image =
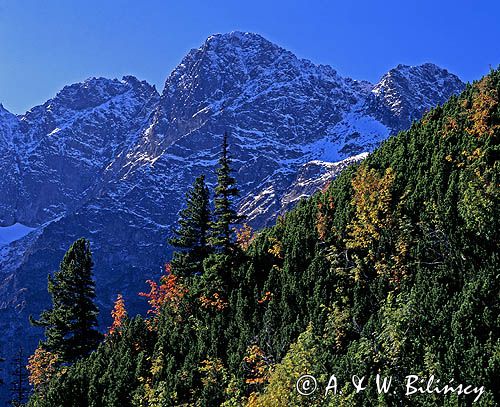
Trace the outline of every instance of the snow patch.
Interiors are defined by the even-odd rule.
[[[4,227],[0,227],[0,246],[8,245],[13,242],[22,238],[27,235],[35,229],[24,225],[19,223],[12,224],[14,225]]]

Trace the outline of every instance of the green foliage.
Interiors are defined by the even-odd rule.
[[[60,356],[62,362],[73,362],[87,355],[96,348],[101,338],[101,334],[96,330],[98,309],[94,303],[95,295],[95,286],[92,276],[92,269],[93,265],[89,242],[82,238],[74,242],[66,253],[57,272],[48,278],[48,290],[52,298],[52,308],[42,312],[38,321],[32,319],[33,325],[45,327],[45,339],[42,343],[43,348]]]
[[[186,208],[181,211],[179,215],[179,226],[174,232],[174,237],[168,241],[177,250],[174,254],[171,264],[175,272],[175,274],[182,277],[202,272],[203,262],[209,253],[209,249],[207,241],[208,237],[210,217],[211,217],[209,203],[209,192],[205,182],[205,177],[202,175],[195,179],[193,186],[186,194]]]
[[[233,226],[241,220],[234,207],[234,200],[239,194],[236,184],[235,178],[231,176],[231,159],[228,152],[228,136],[226,132],[222,139],[221,155],[218,162],[217,175],[217,184],[215,189],[214,210],[214,220],[211,225],[211,235],[210,242],[214,249],[218,252],[228,253],[234,246],[234,230]]]
[[[71,368],[63,370],[60,374],[53,378],[49,389],[42,395],[36,393],[30,400],[29,406],[46,407],[91,407],[104,406],[115,407],[131,405],[134,395],[134,391],[138,391],[147,376],[151,363],[147,355],[151,354],[153,337],[141,317],[126,322],[126,326],[121,335],[114,336],[99,345],[98,349],[87,358],[74,364]]]
[[[298,338],[296,342],[291,345],[282,362],[277,365],[273,371],[269,379],[269,383],[262,394],[253,394],[250,396],[248,406],[263,407],[286,406],[310,406],[319,405],[318,396],[314,397],[305,397],[299,394],[296,390],[296,383],[302,375],[314,375],[319,378],[322,373],[319,368],[320,366],[316,357],[319,352],[318,343],[313,333],[312,327],[310,324],[307,329]],[[322,394],[321,390],[318,394]]]

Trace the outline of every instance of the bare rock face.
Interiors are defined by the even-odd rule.
[[[372,94],[367,103],[367,113],[376,118],[389,127],[396,129],[402,129],[409,128],[412,122],[421,118],[424,113],[448,100],[450,96],[463,90],[464,86],[458,77],[431,63],[426,63],[419,66],[413,66],[399,65],[385,74],[372,90]]]
[[[348,166],[360,162],[368,156],[368,151],[360,154],[352,156],[337,162],[326,162],[318,160],[314,160],[307,163],[301,167],[295,180],[287,191],[281,198],[281,207],[279,213],[283,214],[290,210],[300,200],[311,196],[317,192],[327,187],[331,181],[332,181]]]
[[[13,224],[15,220],[15,210],[17,198],[19,194],[19,164],[16,157],[15,140],[16,136],[19,132],[20,119],[9,112],[0,104],[0,167],[1,171],[0,194],[0,221],[7,225]]]
[[[46,291],[47,274],[56,270],[64,252],[73,240],[83,236],[91,240],[94,254],[98,301],[102,311],[102,326],[108,325],[108,311],[118,292],[124,293],[130,312],[141,311],[143,302],[136,294],[146,289],[144,280],[158,275],[169,254],[165,243],[183,203],[185,190],[200,173],[205,173],[210,183],[215,183],[214,169],[223,132],[228,131],[236,178],[241,189],[240,210],[256,228],[268,224],[282,211],[290,208],[298,198],[312,194],[349,163],[360,159],[392,134],[407,127],[427,110],[462,90],[464,85],[457,77],[432,64],[410,67],[400,65],[386,74],[377,85],[342,77],[334,69],[305,60],[255,34],[236,32],[210,36],[200,48],[191,50],[167,79],[161,95],[150,85],[131,76],[118,80],[95,78],[65,87],[52,99],[20,116],[13,115],[0,106],[0,233],[7,233],[5,227],[18,223],[30,227],[28,235],[0,246],[0,329],[4,334],[0,342],[0,355],[9,355],[22,342],[30,352],[42,332],[28,326],[28,314],[38,314],[50,301]]]

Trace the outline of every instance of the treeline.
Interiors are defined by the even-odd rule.
[[[187,195],[187,201],[171,244],[177,249],[160,282],[150,282],[150,292],[143,293],[151,308],[147,316],[128,317],[124,299],[119,295],[113,311],[113,324],[103,339],[95,328],[89,244],[81,239],[70,250],[49,285],[54,305],[35,322],[45,327],[46,337],[30,360],[30,370],[34,391],[29,406],[343,406],[362,405],[469,406],[476,395],[442,394],[404,394],[403,382],[410,373],[426,379],[433,375],[443,383],[462,383],[485,388],[476,405],[493,406],[500,404],[500,319],[499,202],[500,70],[495,70],[441,107],[433,109],[407,131],[389,139],[360,165],[347,168],[326,190],[305,201],[270,228],[255,233],[238,218],[233,205],[237,190],[224,136],[213,206],[203,176],[197,179]],[[320,388],[309,397],[298,394],[295,381],[303,374],[315,375]],[[373,381],[377,374],[392,377],[394,391],[379,394]],[[335,374],[342,394],[324,393],[330,374]],[[358,393],[350,382],[353,375],[367,378],[367,389]]]

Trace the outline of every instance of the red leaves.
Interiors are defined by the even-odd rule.
[[[160,284],[157,283],[151,280],[147,280],[147,282],[150,286],[150,292],[148,293],[141,292],[139,295],[147,298],[150,305],[149,313],[158,316],[163,306],[170,305],[173,309],[177,309],[181,300],[187,292],[187,289],[178,281],[178,277],[173,274],[171,270],[171,265],[167,262],[165,269],[165,274],[160,279]]]

